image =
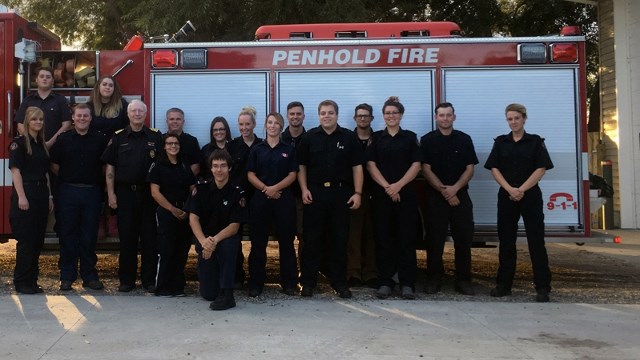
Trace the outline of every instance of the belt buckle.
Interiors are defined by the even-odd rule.
[[[331,187],[331,182],[324,182],[323,185],[325,187]]]

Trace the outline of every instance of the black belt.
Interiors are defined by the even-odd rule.
[[[341,182],[334,182],[328,181],[319,184],[317,185],[327,188],[346,187],[351,187],[352,185],[351,183]]]
[[[74,187],[83,188],[89,188],[97,186],[97,184],[93,184],[77,183],[67,183],[65,182],[64,184]]]
[[[129,189],[133,191],[140,191],[145,190],[149,188],[149,185],[145,183],[141,184],[121,184],[117,185],[128,189]]]
[[[42,180],[40,181],[25,181],[24,180],[23,185],[36,186],[43,186],[47,184],[47,182],[46,180]]]

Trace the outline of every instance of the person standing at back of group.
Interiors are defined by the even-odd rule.
[[[307,132],[303,125],[305,117],[304,107],[302,103],[298,101],[293,101],[288,104],[286,114],[288,122],[288,127],[282,132],[282,140],[284,143],[292,145],[297,152],[297,150],[302,136]],[[296,181],[291,186],[296,204],[296,234],[298,241],[298,258],[300,259],[303,246],[303,204],[301,196],[300,184]]]
[[[10,202],[9,219],[13,236],[16,240],[16,260],[13,279],[16,292],[23,294],[34,294],[44,292],[37,282],[39,274],[39,257],[43,246],[48,214],[53,208],[53,199],[51,195],[48,171],[50,167],[48,150],[45,144],[44,129],[44,113],[40,108],[33,106],[27,108],[24,114],[24,134],[14,138],[9,147],[9,157],[8,166],[11,173],[13,185]]]
[[[551,276],[544,237],[544,220],[542,192],[538,184],[547,170],[554,168],[543,138],[537,135],[526,133],[524,126],[528,117],[526,106],[515,103],[508,105],[505,110],[506,120],[511,130],[509,134],[498,136],[484,167],[489,170],[500,187],[498,194],[498,212],[499,266],[496,279],[496,287],[489,292],[492,297],[503,297],[511,294],[511,289],[516,269],[517,252],[516,243],[520,216],[523,219],[533,271],[537,302],[550,302]]]
[[[22,101],[14,119],[16,123],[19,134],[23,134],[26,129],[24,123],[27,108],[33,106],[40,108],[44,114],[44,128],[46,145],[48,149],[56,142],[57,136],[71,128],[71,111],[69,103],[65,96],[57,94],[52,91],[53,85],[53,71],[49,68],[41,68],[37,70],[37,75],[35,80],[37,87],[36,92],[25,97]]]
[[[59,183],[57,207],[59,214],[64,214],[58,220],[58,228],[60,247],[60,257],[59,262],[61,291],[70,291],[78,275],[78,261],[80,265],[80,276],[83,281],[82,287],[99,290],[104,287],[98,276],[96,266],[97,262],[96,247],[103,189],[103,165],[101,157],[109,139],[104,133],[91,129],[91,108],[86,104],[77,104],[73,110],[74,128],[60,135],[58,140],[51,149],[52,171],[58,175]]]
[[[456,119],[455,111],[452,103],[444,102],[436,106],[435,115],[436,129],[421,137],[422,169],[427,182],[426,211],[425,219],[427,232],[427,280],[425,292],[433,295],[440,290],[444,273],[443,255],[445,242],[450,228],[455,250],[455,291],[465,295],[475,295],[471,280],[471,247],[474,233],[473,206],[468,193],[468,184],[474,174],[474,167],[478,162],[472,140],[468,135],[453,128],[453,124]]]
[[[311,297],[316,286],[320,263],[323,252],[327,254],[331,286],[341,298],[351,298],[352,294],[348,286],[346,272],[346,257],[349,232],[349,211],[359,208],[361,202],[363,178],[362,161],[362,151],[354,132],[338,126],[338,106],[333,100],[325,100],[318,105],[318,115],[320,119],[320,126],[308,131],[302,139],[298,148],[299,179],[304,205],[303,225],[304,229],[304,249],[302,253],[300,282],[302,286],[301,295],[305,297]],[[328,251],[323,251],[326,246]]]
[[[350,229],[347,256],[347,274],[350,287],[361,286],[363,283],[372,288],[378,288],[377,272],[375,258],[375,244],[371,208],[371,191],[374,184],[368,171],[364,171],[364,177],[361,204],[359,208],[350,212]],[[357,136],[363,152],[362,165],[366,167],[366,160],[365,153],[366,149],[371,142],[372,131],[371,124],[374,118],[372,107],[368,104],[364,103],[356,106],[353,118],[356,124],[354,131]]]
[[[227,145],[232,139],[230,128],[226,119],[221,116],[217,116],[212,119],[210,126],[210,142],[202,147],[201,152],[202,161],[201,161],[199,177],[206,181],[211,180],[212,175],[209,162],[208,162],[210,156],[216,149],[227,150]]]
[[[102,132],[110,139],[117,130],[124,129],[128,124],[127,109],[128,103],[123,97],[119,86],[115,79],[108,75],[105,75],[100,77],[90,94],[87,104],[91,107],[92,113],[92,119],[90,125],[90,129]],[[103,211],[104,213],[99,226],[99,233],[98,237],[101,238],[106,234],[113,237],[118,237],[117,224],[117,217],[109,207],[106,198],[103,194],[102,198],[105,203]],[[104,188],[105,186],[103,178],[100,185]]]
[[[123,97],[118,83],[109,75],[105,75],[100,77],[90,94],[87,104],[92,108],[92,117],[90,129],[102,132],[109,138],[118,130],[125,128],[129,123],[127,116],[127,109],[128,103]]]
[[[238,116],[238,127],[241,135],[233,139],[228,145],[228,151],[232,158],[233,163],[230,170],[230,181],[241,188],[244,192],[244,196],[247,202],[250,202],[254,191],[253,186],[249,183],[247,175],[247,164],[250,152],[252,148],[264,140],[254,134],[254,130],[256,126],[256,109],[252,106],[246,106],[240,112]],[[241,289],[244,283],[245,278],[245,274],[243,266],[244,262],[244,255],[242,251],[242,247],[240,247],[238,253],[236,276],[236,288]]]
[[[190,166],[193,175],[198,176],[200,172],[201,155],[199,142],[198,142],[197,138],[189,134],[184,131],[185,117],[184,111],[176,107],[166,110],[166,115],[167,133],[172,133],[178,135],[180,142],[180,153],[183,161]]]
[[[294,147],[281,141],[281,132],[284,126],[284,120],[279,113],[269,113],[265,122],[266,136],[265,141],[253,147],[250,153],[247,168],[249,182],[255,187],[256,191],[249,203],[251,252],[249,258],[249,296],[254,297],[261,295],[266,279],[266,265],[267,255],[266,250],[270,230],[274,224],[278,241],[280,258],[280,284],[282,288],[282,292],[288,295],[297,295],[297,289],[298,275],[294,244],[296,222],[295,217],[295,201],[290,187],[295,182],[298,168]]]
[[[380,279],[377,296],[383,299],[389,297],[395,284],[393,277],[397,271],[402,298],[414,299],[417,268],[416,249],[418,213],[417,193],[413,182],[420,169],[420,153],[416,134],[408,130],[404,130],[399,126],[405,110],[397,97],[392,96],[384,104],[382,110],[386,128],[373,134],[371,143],[367,150],[367,168],[377,185],[373,188],[372,203],[376,233],[376,252],[378,271]]]
[[[192,237],[188,219],[188,214],[185,209],[185,203],[191,192],[195,187],[196,179],[191,169],[181,156],[182,146],[179,135],[171,132],[163,136],[163,149],[158,158],[152,165],[147,176],[147,180],[150,184],[151,194],[158,206],[155,213],[157,229],[158,261],[158,273],[156,279],[156,296],[185,296],[184,288],[186,284],[184,272]]]
[[[106,163],[106,181],[109,207],[118,210],[118,226],[120,241],[119,269],[118,273],[120,284],[118,291],[129,292],[135,289],[137,273],[137,262],[138,244],[140,244],[141,256],[141,274],[142,286],[149,292],[155,292],[155,286],[157,259],[155,207],[146,178],[148,170],[162,148],[163,140],[160,132],[145,125],[147,107],[142,101],[134,100],[128,106],[127,112],[130,122],[127,127],[115,133],[102,156],[102,160]]]

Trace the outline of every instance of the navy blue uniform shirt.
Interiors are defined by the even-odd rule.
[[[71,115],[71,109],[66,97],[52,92],[45,98],[42,99],[37,92],[26,96],[21,103],[19,108],[14,118],[14,122],[19,123],[23,123],[25,115],[26,109],[31,106],[37,107],[43,110],[44,114],[45,134],[45,140],[47,141],[51,139],[60,128],[63,122],[72,120]]]
[[[247,177],[247,163],[250,150],[264,140],[254,135],[255,139],[251,145],[251,147],[246,144],[241,135],[228,143],[227,149],[232,158],[233,162],[231,166],[230,181],[235,184],[237,184],[243,189],[251,193],[253,192],[253,188],[249,183]]]
[[[27,138],[21,135],[13,139],[9,147],[9,170],[13,167],[19,169],[24,183],[46,181],[46,175],[49,169],[49,155],[47,155],[42,142],[36,142],[33,138],[29,136],[31,143],[32,155],[27,155],[25,142]]]
[[[113,118],[109,118],[104,115],[104,103],[100,114],[96,113],[93,107],[93,103],[88,103],[92,110],[92,120],[90,124],[90,128],[101,132],[107,135],[108,139],[118,130],[123,129],[129,124],[129,120],[127,114],[127,108],[128,104],[125,99],[121,99],[122,108],[117,115]]]
[[[203,232],[207,236],[213,236],[232,223],[245,223],[247,220],[247,213],[246,202],[242,189],[229,183],[219,190],[214,182],[197,185],[196,192],[189,197],[184,211],[198,215]]]
[[[196,183],[196,179],[189,166],[182,162],[175,164],[163,161],[157,161],[152,164],[147,177],[147,182],[159,185],[160,192],[172,205],[184,203],[190,195],[190,186]]]
[[[100,184],[103,180],[101,155],[104,151],[109,138],[101,132],[89,129],[86,135],[79,135],[74,128],[61,134],[51,149],[51,162],[59,165],[58,179],[62,182],[84,184]]]
[[[114,135],[102,156],[102,161],[108,164],[115,166],[115,182],[121,184],[141,184],[145,183],[148,170],[155,159],[162,150],[163,142],[162,136],[159,131],[143,126],[142,130],[138,132],[132,131],[130,125],[125,128]]]
[[[444,135],[437,129],[424,135],[421,139],[420,143],[422,163],[429,164],[433,172],[444,185],[453,185],[458,181],[466,169],[466,166],[478,164],[479,161],[477,157],[471,137],[463,132],[454,129],[450,135]],[[466,185],[464,189],[469,188]]]
[[[407,172],[414,162],[420,162],[420,152],[418,144],[417,135],[411,131],[400,129],[396,136],[391,136],[386,129],[375,132],[372,136],[371,143],[367,149],[366,160],[375,162],[378,169],[384,177],[390,183],[394,183],[401,179]]]
[[[544,139],[537,135],[525,133],[522,138],[518,142],[514,142],[512,133],[510,133],[496,138],[491,152],[484,166],[487,169],[497,168],[502,174],[506,181],[513,187],[518,187],[522,185],[536,169],[541,168],[550,169],[554,166],[544,143]]]
[[[362,164],[362,150],[356,135],[352,131],[338,126],[332,134],[327,134],[322,127],[319,126],[308,131],[301,139],[297,152],[298,164],[306,166],[307,180],[307,184],[322,184],[325,182],[338,182],[348,184],[353,184],[353,167]]]
[[[281,141],[273,148],[265,141],[252,148],[250,153],[247,165],[247,171],[253,172],[265,185],[270,186],[274,185],[281,181],[292,172],[297,172],[298,168],[297,161],[295,157],[295,150],[292,146]]]

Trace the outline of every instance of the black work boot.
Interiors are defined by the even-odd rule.
[[[215,311],[226,310],[235,307],[236,305],[233,293],[233,289],[221,289],[219,294],[216,298],[210,305],[210,309]]]

